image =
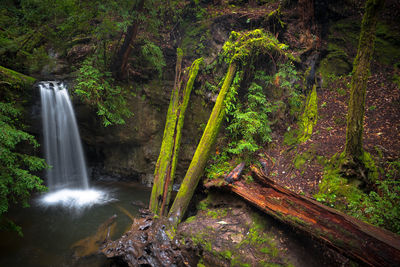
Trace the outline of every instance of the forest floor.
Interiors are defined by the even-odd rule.
[[[304,143],[293,146],[285,145],[284,138],[284,129],[270,146],[266,153],[270,163],[267,170],[270,178],[297,193],[303,193],[307,196],[311,197],[318,192],[318,186],[322,179],[325,164],[335,153],[341,153],[344,149],[346,134],[346,119],[349,96],[351,77],[347,76],[338,78],[330,83],[327,88],[321,88],[318,92],[318,120],[310,138]],[[374,64],[368,83],[366,99],[364,129],[364,149],[371,154],[379,167],[384,169],[387,162],[400,158],[400,90],[393,80],[394,71],[378,64]],[[298,126],[294,123],[291,127],[292,129]]]

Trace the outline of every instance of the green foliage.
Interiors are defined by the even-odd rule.
[[[143,46],[142,44],[141,51],[141,56],[139,59],[140,64],[146,64],[157,72],[159,77],[161,77],[162,71],[162,70],[166,65],[164,57],[162,52],[159,46],[148,40],[145,40],[145,42]]]
[[[210,162],[211,162],[205,169],[206,174],[207,178],[211,179],[215,179],[223,177],[229,173],[234,167],[235,160],[232,164],[230,161],[230,157],[226,151],[224,151],[221,154],[217,154],[212,157],[211,158]]]
[[[13,104],[0,102],[0,191],[0,217],[7,212],[10,204],[20,204],[24,207],[29,206],[28,202],[31,192],[38,191],[44,191],[46,188],[42,184],[42,180],[32,173],[45,169],[46,165],[44,160],[20,151],[17,146],[27,144],[31,145],[36,149],[39,145],[33,136],[23,131],[19,121],[20,111],[15,108]],[[15,227],[12,222],[7,221],[10,226]]]
[[[319,186],[319,192],[314,196],[317,200],[343,211],[357,218],[367,222],[387,229],[396,233],[400,234],[400,160],[389,163],[386,172],[386,176],[384,180],[374,182],[376,190],[367,193],[359,188],[360,183],[356,180],[349,180],[343,177],[339,166],[343,159],[343,155],[338,156],[336,154],[327,165],[324,170],[324,176]]]
[[[104,126],[108,126],[112,124],[124,124],[126,119],[134,114],[129,110],[124,94],[124,92],[120,86],[116,85],[114,80],[111,75],[111,73],[100,69],[97,62],[94,57],[85,60],[79,70],[76,81],[75,92],[83,101],[89,104],[97,109],[97,114],[102,118]]]
[[[375,225],[383,227],[400,235],[400,182],[389,178],[386,180],[377,182],[377,192],[373,191],[369,193],[369,195],[365,196],[361,203],[353,203],[349,207],[352,215],[363,220]]]
[[[270,122],[268,114],[272,112],[272,105],[266,98],[263,87],[254,82],[253,82],[248,89],[247,98],[247,103],[243,104],[239,103],[236,104],[236,108],[227,115],[231,115],[232,119],[228,127],[226,128],[229,132],[232,141],[228,145],[229,149],[227,151],[232,154],[237,155],[247,155],[256,151],[261,148],[261,145],[271,141],[270,132],[271,134]],[[256,76],[261,74],[256,72]]]
[[[289,112],[292,117],[298,117],[302,109],[304,96],[301,92],[301,88],[297,82],[300,81],[299,74],[296,70],[292,61],[289,60],[284,63],[278,64],[278,71],[275,76],[275,80],[278,76],[280,83],[280,88],[287,91],[289,108],[290,108]]]
[[[301,99],[299,88],[296,84],[298,80],[298,76],[291,60],[285,60],[287,63],[280,63],[276,66],[279,67],[274,79],[263,70],[257,70],[257,66],[250,63],[260,56],[266,56],[267,61],[272,56],[283,55],[287,58],[294,60],[292,56],[284,51],[288,47],[278,42],[274,37],[258,29],[258,30],[240,33],[236,32],[232,32],[230,38],[224,45],[220,58],[228,63],[235,62],[241,66],[241,70],[236,73],[233,83],[225,100],[225,110],[229,124],[226,128],[227,134],[229,141],[220,154],[213,158],[212,162],[207,169],[207,175],[210,179],[219,177],[223,174],[227,174],[233,162],[228,163],[224,162],[225,158],[234,158],[244,160],[248,162],[252,160],[253,153],[260,149],[267,143],[271,141],[271,125],[273,124],[272,117],[277,111],[284,112],[285,105],[283,101],[284,95],[289,96],[288,101],[293,115],[300,110],[301,104]],[[238,89],[245,86],[242,81],[242,77],[246,71],[247,76],[251,73],[252,78],[249,82],[247,93],[238,100]],[[268,100],[267,96],[272,87],[273,94],[275,100]],[[277,85],[273,83],[275,79],[281,82]]]
[[[90,41],[94,46],[96,53],[104,55],[105,64],[109,64],[110,50],[118,47],[117,39],[136,19],[140,20],[147,37],[159,35],[157,30],[161,23],[158,18],[159,10],[166,5],[162,1],[152,0],[146,0],[144,6],[145,12],[137,13],[135,7],[140,0],[115,0],[107,1],[95,0],[91,1],[71,0],[26,0],[18,1],[4,0],[3,7],[0,12],[0,59],[3,65],[22,71],[39,71],[45,65],[51,63],[47,50],[50,48],[63,57],[71,47],[77,44]]]

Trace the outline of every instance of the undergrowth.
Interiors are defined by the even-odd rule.
[[[264,70],[255,70],[249,83],[246,93],[239,97],[238,90],[240,86],[243,87],[242,81],[243,73],[239,71],[235,77],[229,93],[226,98],[225,105],[227,124],[224,144],[211,159],[211,163],[206,169],[206,174],[209,179],[213,179],[224,176],[231,171],[233,167],[241,161],[245,161],[248,165],[254,162],[256,156],[272,139],[271,135],[272,131],[271,127],[275,124],[280,117],[280,114],[287,113],[291,116],[297,116],[301,109],[303,96],[297,83],[299,79],[298,74],[290,60],[285,63],[279,63],[277,72],[271,75]]]
[[[369,192],[360,189],[360,182],[357,180],[351,180],[343,177],[339,167],[340,163],[340,158],[336,154],[325,167],[323,179],[319,186],[319,192],[314,196],[317,200],[331,206],[343,211],[359,219],[377,226],[382,227],[400,235],[400,159],[389,163],[385,171],[385,177],[381,180],[376,180],[374,185],[375,189]]]
[[[82,66],[79,70],[77,80],[76,78],[77,83],[75,87],[75,94],[77,95],[86,103],[97,109],[97,113],[102,119],[104,126],[108,126],[114,124],[125,124],[125,119],[133,115],[129,109],[121,87],[116,85],[111,73],[101,68],[101,64],[98,63],[99,58],[91,57],[83,62]]]

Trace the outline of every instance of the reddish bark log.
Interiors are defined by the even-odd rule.
[[[243,162],[238,165],[225,177],[225,181],[229,183],[233,183],[233,182],[238,180],[245,166],[245,163]]]
[[[376,227],[358,220],[313,200],[297,194],[277,184],[269,178],[257,168],[252,167],[252,175],[254,179],[262,183],[264,187],[256,183],[248,184],[239,180],[233,184],[224,184],[224,187],[240,196],[264,212],[287,224],[300,229],[323,241],[340,252],[356,260],[372,266],[399,266],[400,260],[400,236],[388,231]]]

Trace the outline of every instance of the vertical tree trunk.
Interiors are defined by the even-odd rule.
[[[183,74],[187,78],[183,78],[181,68],[183,54],[182,50],[178,48],[177,53],[177,57],[175,81],[174,87],[172,92],[164,131],[163,139],[159,156],[154,173],[154,179],[151,197],[150,200],[150,209],[153,213],[163,216],[165,212],[165,208],[168,207],[175,173],[179,150],[181,137],[181,133],[183,126],[185,113],[189,100],[194,81],[198,73],[199,67],[203,60],[202,58],[195,60],[190,68]],[[181,90],[182,84],[185,79],[187,82],[184,90]]]
[[[131,54],[133,48],[133,44],[136,39],[139,28],[140,22],[137,15],[133,22],[128,28],[125,36],[124,41],[116,56],[112,67],[112,71],[115,77],[120,78],[125,78],[127,71],[128,61]],[[138,14],[143,12],[145,0],[140,0],[134,12]]]
[[[201,139],[197,147],[189,167],[179,190],[176,198],[170,210],[168,215],[174,224],[178,224],[181,220],[186,211],[187,208],[203,172],[212,148],[215,142],[224,118],[225,116],[225,105],[224,103],[225,97],[230,87],[237,68],[236,63],[232,62],[229,66],[228,71],[221,89]]]
[[[376,28],[378,17],[378,13],[384,4],[384,0],[367,0],[365,8],[365,13],[363,17],[357,55],[354,62],[353,73],[348,110],[346,135],[345,156],[352,161],[356,161],[363,155],[362,140],[364,115],[367,80],[369,75],[370,63],[373,54]]]

